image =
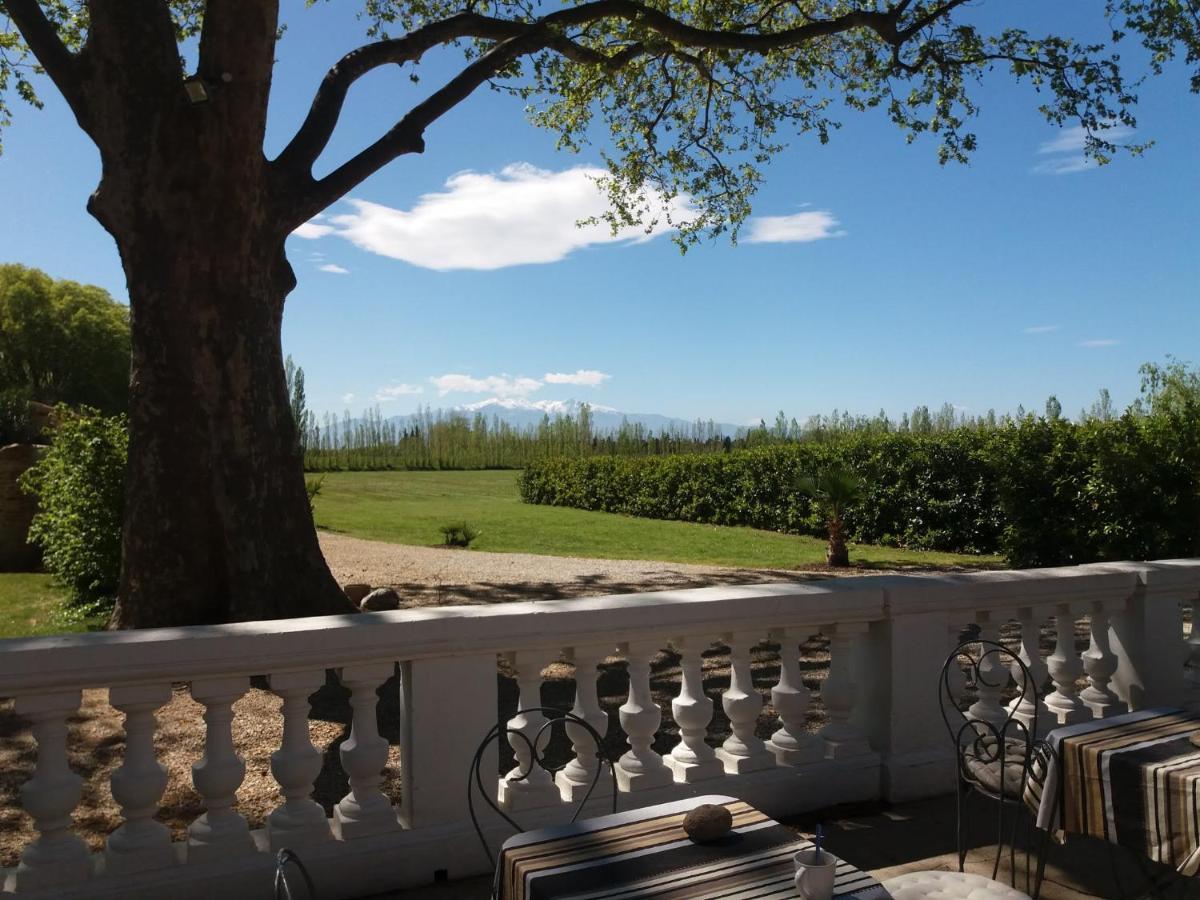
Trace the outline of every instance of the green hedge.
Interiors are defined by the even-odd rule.
[[[958,552],[1003,553],[1014,566],[1067,564],[1108,559],[1168,557],[1195,554],[1200,532],[1200,441],[1195,423],[1178,417],[1127,415],[1115,421],[1086,423],[1028,418],[1015,425],[988,430],[963,429],[943,434],[850,435],[834,443],[790,445],[711,456],[555,458],[532,463],[524,472],[519,484],[524,501],[656,518],[753,527],[784,532],[823,535],[824,526],[808,498],[792,488],[799,475],[832,464],[848,467],[867,481],[866,499],[846,516],[849,535],[859,542]]]

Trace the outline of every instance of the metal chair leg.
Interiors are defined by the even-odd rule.
[[[997,814],[997,847],[992,876],[993,882],[997,879],[1000,861],[1003,855],[1004,843],[1004,811],[1005,803],[1000,800],[996,802],[998,807]]]
[[[963,871],[966,852],[964,832],[964,806],[967,796],[963,785],[960,781],[956,794],[956,837],[959,873]]]
[[[1041,833],[1038,835],[1038,860],[1036,872],[1036,878],[1031,896],[1032,900],[1038,900],[1045,874],[1045,870],[1049,847],[1049,831],[1034,828]]]

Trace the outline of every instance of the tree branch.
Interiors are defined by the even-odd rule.
[[[516,36],[527,28],[524,23],[493,19],[473,13],[465,13],[421,27],[402,38],[385,40],[359,48],[346,55],[326,73],[303,124],[275,161],[279,167],[297,174],[308,173],[332,136],[349,90],[356,81],[375,69],[387,65],[398,65],[418,60],[431,48],[465,37],[492,37],[499,40]]]
[[[64,45],[52,23],[46,18],[37,0],[0,0],[0,7],[13,22],[35,57],[64,97],[81,123],[87,110],[83,97],[83,85],[76,58]]]
[[[293,227],[311,217],[398,156],[424,150],[424,129],[517,59],[548,48],[578,62],[616,71],[647,52],[641,42],[628,45],[610,55],[578,44],[565,36],[564,30],[611,18],[639,24],[671,42],[699,49],[737,50],[761,54],[859,28],[869,28],[890,44],[896,40],[898,10],[880,12],[856,10],[828,20],[812,20],[798,26],[771,33],[701,29],[687,24],[635,0],[593,0],[526,22],[493,18],[467,12],[420,28],[404,37],[370,44],[347,55],[326,74],[303,125],[274,163],[282,177]],[[494,38],[499,43],[404,116],[385,135],[319,181],[312,179],[311,167],[332,136],[350,87],[362,76],[380,66],[416,60],[430,48],[465,37]]]

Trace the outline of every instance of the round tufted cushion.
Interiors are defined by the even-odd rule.
[[[1031,900],[1027,895],[1004,884],[974,874],[942,871],[928,871],[902,874],[883,882],[883,886],[895,900]]]
[[[1026,773],[1025,759],[1027,746],[1024,741],[1006,737],[1002,788],[1000,758],[995,737],[989,735],[963,747],[963,758],[971,778],[994,794],[1003,793],[1010,797],[1022,797]]]

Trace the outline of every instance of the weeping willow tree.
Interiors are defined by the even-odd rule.
[[[44,73],[99,151],[103,171],[87,209],[115,239],[127,279],[132,319],[129,469],[117,625],[134,627],[334,613],[347,609],[319,550],[306,499],[298,436],[285,383],[279,331],[285,300],[296,281],[283,249],[288,234],[386,165],[427,151],[426,130],[488,85],[528,98],[532,123],[558,133],[562,147],[578,151],[593,133],[606,133],[608,219],[614,227],[667,219],[683,244],[735,229],[746,218],[765,163],[791,135],[808,134],[825,141],[840,114],[874,110],[890,118],[904,136],[931,135],[942,161],[965,160],[977,143],[969,128],[978,81],[990,73],[1034,84],[1042,112],[1051,123],[1082,125],[1090,157],[1103,162],[1117,150],[1104,129],[1134,123],[1132,85],[1112,47],[1085,43],[1068,34],[1033,34],[1015,20],[986,31],[963,0],[590,0],[561,4],[531,0],[364,0],[366,31],[363,45],[328,68],[301,126],[273,159],[263,152],[269,94],[281,31],[276,0],[0,0],[0,97],[37,103]],[[461,54],[461,66],[405,110],[376,110],[392,122],[383,136],[316,177],[312,168],[336,131],[347,94],[358,80],[382,66],[410,68],[435,49]],[[1085,12],[1113,24],[1112,44],[1132,33],[1150,48],[1154,67],[1181,49],[1195,63],[1196,0],[1110,0]]]

